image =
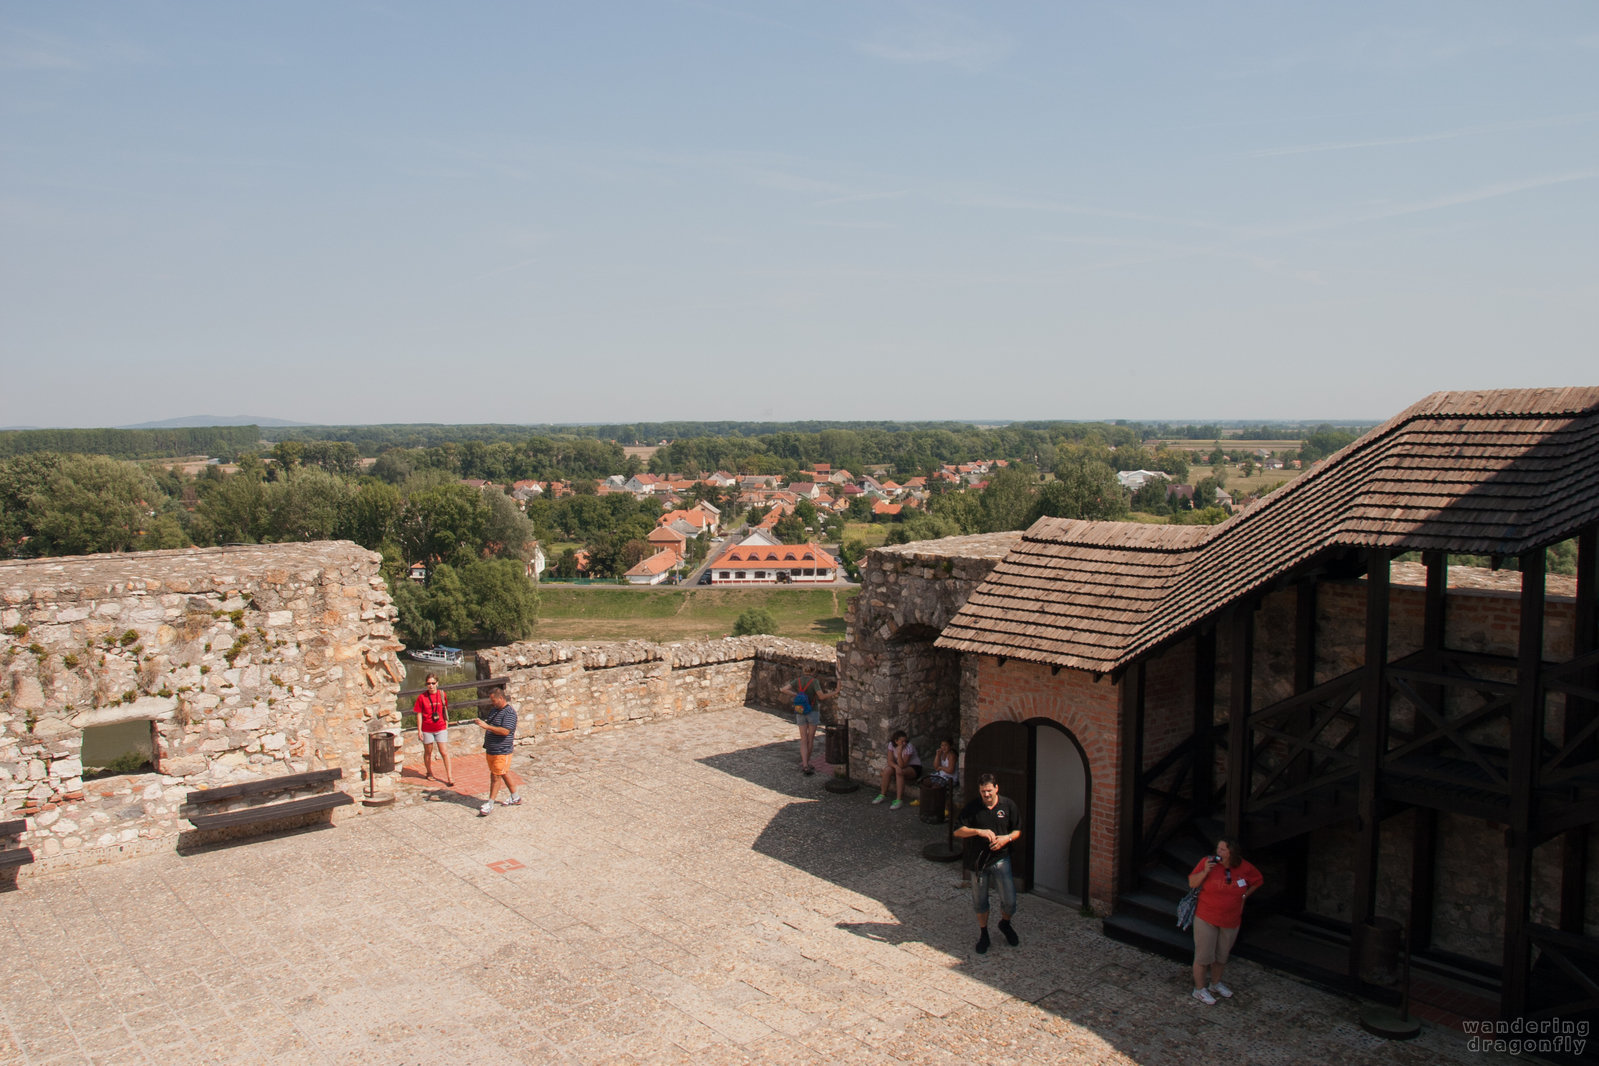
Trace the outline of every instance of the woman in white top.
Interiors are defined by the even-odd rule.
[[[885,801],[891,778],[895,784],[895,797],[890,807],[891,811],[902,807],[904,785],[917,781],[922,769],[920,758],[913,744],[909,742],[907,732],[900,730],[894,733],[887,754],[887,761],[881,776],[880,793],[871,801],[875,804]]]

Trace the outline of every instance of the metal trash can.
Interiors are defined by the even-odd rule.
[[[395,770],[396,750],[393,733],[388,731],[369,732],[369,765],[371,774],[390,773]]]
[[[834,767],[847,765],[849,754],[849,724],[845,722],[828,727],[825,742],[825,760]]]
[[[941,824],[945,821],[946,787],[942,784],[929,782],[925,777],[920,781],[919,812],[920,821],[929,824]]]
[[[1385,917],[1375,917],[1356,927],[1356,935],[1360,938],[1359,959],[1359,977],[1369,983],[1384,987],[1398,986],[1401,973],[1404,929],[1399,921]]]

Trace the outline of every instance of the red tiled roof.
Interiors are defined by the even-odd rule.
[[[670,549],[664,549],[641,561],[626,572],[626,576],[653,576],[671,569],[679,562],[680,557],[677,552]]]
[[[1340,451],[1306,474],[1213,527],[1161,526],[1041,518],[975,591],[936,643],[960,651],[1007,656],[1098,672],[1118,669],[1329,549],[1359,547],[1512,555],[1567,538],[1599,517],[1599,388],[1435,393]]]
[[[739,567],[758,567],[782,569],[829,568],[835,566],[836,562],[830,554],[813,543],[796,545],[736,545],[724,553],[711,564],[712,568]]]

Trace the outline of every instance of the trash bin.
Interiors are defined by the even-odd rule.
[[[395,752],[394,733],[387,731],[369,732],[369,760],[370,772],[374,774],[394,772],[395,767]]]
[[[1399,984],[1401,972],[1404,928],[1397,920],[1384,917],[1375,917],[1356,927],[1356,935],[1360,938],[1359,959],[1359,977],[1370,984],[1386,987],[1393,987]]]
[[[925,778],[920,782],[919,817],[922,822],[930,824],[941,824],[945,820],[946,788],[943,784],[930,782]]]
[[[825,745],[825,759],[832,766],[844,766],[848,764],[849,750],[849,728],[847,722],[828,726]]]

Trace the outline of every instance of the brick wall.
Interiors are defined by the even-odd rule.
[[[996,658],[986,656],[969,656],[974,661],[976,702],[963,710],[963,734],[969,737],[984,725],[1000,721],[1024,722],[1038,717],[1059,723],[1077,740],[1087,758],[1091,783],[1090,813],[1089,905],[1108,913],[1114,901],[1118,844],[1116,827],[1119,750],[1119,687],[1106,677],[1096,682],[1085,672],[1063,671],[1056,675],[1046,666],[1009,659],[1002,667]]]

